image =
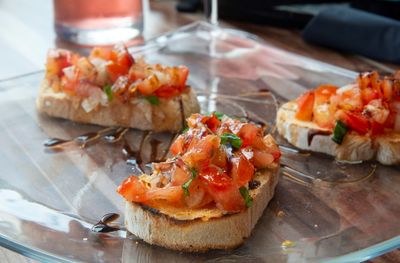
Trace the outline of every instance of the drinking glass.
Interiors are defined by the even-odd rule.
[[[143,0],[54,0],[55,28],[57,35],[61,38],[70,42],[83,45],[110,45],[115,43],[128,41],[140,36],[143,30]]]

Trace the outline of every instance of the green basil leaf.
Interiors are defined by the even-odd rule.
[[[231,133],[223,133],[221,136],[221,143],[224,144],[230,143],[234,148],[239,149],[242,145],[242,139],[236,135]]]
[[[225,114],[221,112],[215,111],[214,114],[218,119],[219,120],[221,121],[223,116],[225,115]]]
[[[103,88],[103,90],[107,96],[108,97],[108,101],[112,101],[113,97],[112,86],[110,84],[106,84]]]
[[[155,105],[159,105],[160,102],[158,97],[153,95],[149,95],[151,96],[146,96],[145,98],[150,104]]]
[[[182,134],[187,132],[189,129],[190,128],[186,126],[181,132]]]
[[[340,145],[341,144],[343,140],[345,135],[347,134],[348,130],[348,128],[346,124],[339,120],[336,123],[336,124],[333,131],[333,135],[331,139],[336,143]]]
[[[192,182],[197,176],[197,171],[195,169],[191,168],[190,170],[191,174],[191,178],[182,185],[182,190],[183,188],[184,194],[185,196],[189,196],[190,195],[189,190],[189,188]]]
[[[245,187],[243,186],[239,188],[239,191],[245,202],[246,207],[249,208],[252,206],[253,202],[253,200],[249,193],[248,189]]]

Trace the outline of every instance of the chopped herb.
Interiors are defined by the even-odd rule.
[[[225,115],[225,114],[221,112],[215,111],[214,114],[218,119],[219,120],[221,121],[223,116]]]
[[[190,128],[186,126],[187,127],[183,127],[185,128],[181,131],[182,134],[187,132],[189,129]]]
[[[243,186],[239,188],[239,191],[245,202],[246,207],[249,208],[252,206],[253,202],[253,200],[249,193],[248,189],[245,187]]]
[[[227,114],[225,114],[222,112],[215,111],[213,112],[209,113],[211,112],[209,112],[204,115],[209,116],[213,115],[217,117],[219,121],[220,120],[221,122],[222,117]]]
[[[158,97],[153,95],[149,95],[151,96],[146,96],[145,98],[150,104],[155,105],[159,105],[160,102]]]
[[[182,185],[182,190],[183,188],[184,194],[185,196],[189,196],[190,195],[189,190],[189,188],[193,180],[195,179],[197,175],[197,171],[195,169],[191,168],[190,170],[191,174],[191,178]]]
[[[336,123],[335,127],[334,127],[332,139],[334,142],[340,145],[342,142],[348,130],[348,128],[346,124],[339,120]]]
[[[234,134],[230,133],[223,133],[221,136],[221,143],[224,144],[230,143],[234,148],[239,149],[241,147],[242,143],[242,142],[241,138]]]
[[[113,94],[112,89],[110,84],[106,84],[103,88],[103,90],[107,96],[108,97],[108,101],[112,101],[113,97]]]

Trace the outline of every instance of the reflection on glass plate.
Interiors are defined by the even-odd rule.
[[[126,232],[123,225],[123,200],[116,192],[117,185],[130,174],[149,170],[150,161],[165,159],[174,134],[163,133],[158,134],[129,129],[107,129],[102,127],[75,123],[38,114],[35,108],[35,100],[43,72],[0,82],[0,151],[2,172],[0,176],[0,243],[11,249],[40,260],[75,261],[164,261],[171,262],[202,261],[266,261],[289,262],[350,259],[356,261],[373,257],[399,246],[400,222],[400,209],[398,205],[400,180],[398,167],[386,167],[372,163],[339,163],[331,157],[298,151],[277,136],[283,153],[281,178],[275,196],[254,230],[253,234],[242,247],[232,251],[214,251],[204,254],[191,254],[179,253],[146,244]],[[275,133],[274,123],[277,107],[283,102],[294,98],[306,90],[322,83],[346,84],[353,79],[355,73],[292,54],[252,39],[239,38],[228,33],[213,35],[210,24],[196,23],[150,41],[144,46],[130,50],[137,55],[143,55],[151,62],[179,65],[184,64],[190,68],[189,84],[196,90],[203,112],[220,111],[265,125],[268,132]],[[96,226],[98,232],[106,226],[121,229],[108,233],[99,233],[91,230],[107,212],[121,214],[120,218],[105,219]]]

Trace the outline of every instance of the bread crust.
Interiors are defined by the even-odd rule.
[[[256,173],[254,180],[260,181],[260,185],[255,189],[249,191],[253,199],[253,206],[239,213],[222,215],[222,216],[207,218],[181,219],[178,214],[165,212],[161,209],[150,208],[140,204],[130,202],[126,202],[125,215],[125,225],[129,231],[150,244],[158,245],[164,247],[175,250],[190,252],[204,252],[211,249],[232,249],[241,245],[250,234],[267,205],[273,196],[276,185],[278,181],[278,166],[274,169],[263,170]],[[219,214],[216,207],[210,214]]]
[[[150,130],[158,132],[167,131],[178,131],[182,129],[186,118],[190,116],[192,113],[199,112],[200,109],[195,92],[191,87],[180,95],[172,98],[159,98],[159,105],[153,105],[143,98],[134,98],[125,103],[115,99],[104,106],[99,105],[88,113],[82,107],[82,98],[75,96],[71,96],[62,92],[54,92],[52,88],[48,85],[47,81],[43,81],[40,90],[36,103],[38,111],[54,117],[58,117],[78,122],[95,124],[103,126],[118,126],[134,128],[142,130]]]
[[[309,145],[309,131],[321,131],[329,133],[329,130],[324,130],[312,122],[301,121],[295,118],[295,114],[297,110],[297,105],[295,101],[291,101],[282,105],[278,111],[276,124],[279,134],[283,136],[288,142],[301,149],[306,150],[323,153],[334,156],[339,160],[356,161],[376,160],[381,163],[387,165],[391,165],[400,164],[400,134],[394,132],[374,137],[361,136],[353,132],[346,134],[342,143],[339,145],[331,140],[331,135],[325,134],[326,135],[316,134]]]

